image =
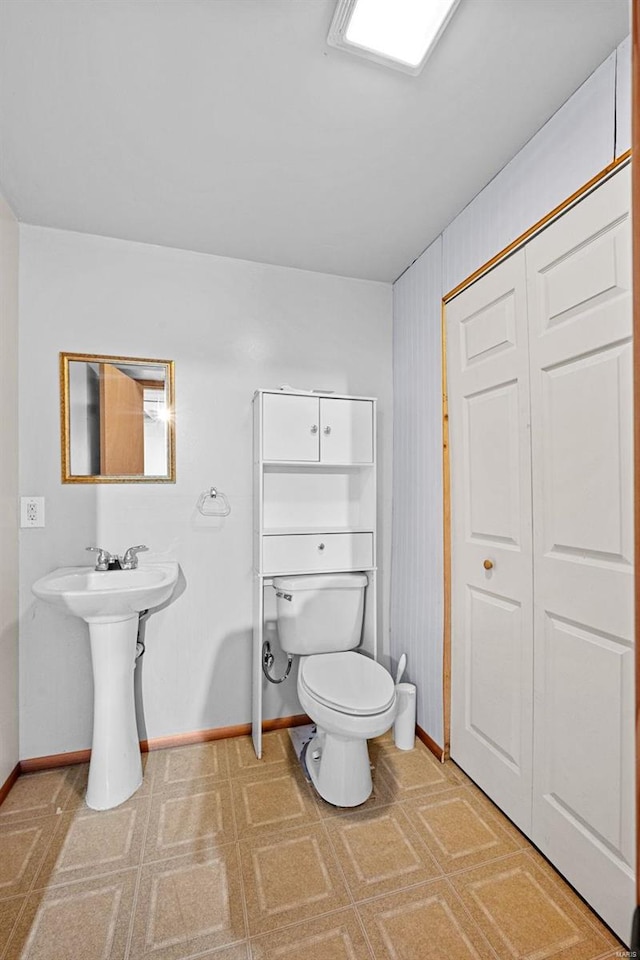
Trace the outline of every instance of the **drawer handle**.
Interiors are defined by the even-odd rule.
[[[325,549],[325,545],[324,543],[320,543],[318,547],[319,550],[322,551]]]
[[[324,429],[324,433],[325,435],[329,435],[331,432],[331,428],[330,426],[326,426]]]
[[[492,569],[494,565],[492,560],[490,559],[485,559],[483,563],[483,565],[484,569],[488,571]]]
[[[311,434],[317,434],[318,432],[318,425],[315,425],[315,424],[311,426],[310,430]]]

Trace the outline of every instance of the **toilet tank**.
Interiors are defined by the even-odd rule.
[[[276,599],[279,639],[282,648],[286,653],[304,655],[344,651],[357,647],[361,639],[364,605],[364,591],[369,579],[363,573],[348,574],[331,574],[275,577],[273,582],[276,593]]]

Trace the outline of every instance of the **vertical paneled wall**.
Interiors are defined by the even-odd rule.
[[[19,241],[18,224],[10,208],[0,195],[0,409],[2,413],[0,424],[0,577],[0,788],[11,773],[18,760],[18,538],[17,513],[18,473],[17,367],[18,321],[18,257]]]
[[[441,297],[581,186],[629,147],[629,43],[627,39],[587,80],[559,110],[394,284],[394,478],[391,604],[391,659],[395,662],[403,651],[408,655],[410,679],[418,685],[418,723],[439,745],[443,743],[442,689],[443,603],[443,546],[441,360]]]
[[[442,559],[442,422],[434,413],[441,408],[441,365],[440,310],[442,271],[442,242],[440,237],[394,285],[394,445],[391,628],[392,660],[396,660],[405,651],[408,657],[407,679],[417,684],[419,724],[439,743],[442,738],[442,704],[441,693],[442,661],[443,568]]]
[[[617,48],[616,77],[616,139],[615,152],[618,157],[631,148],[631,38],[629,37]]]
[[[465,208],[443,233],[443,284],[445,292],[450,290],[569,196],[614,159],[615,122],[614,118],[616,53],[600,66],[562,107],[479,194]]]

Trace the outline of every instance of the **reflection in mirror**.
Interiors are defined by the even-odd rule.
[[[62,482],[171,482],[175,480],[174,443],[173,362],[166,361],[61,353]]]

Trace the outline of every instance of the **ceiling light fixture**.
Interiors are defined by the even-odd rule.
[[[419,74],[428,57],[452,16],[460,0],[339,0],[327,39],[330,45],[413,75]]]

